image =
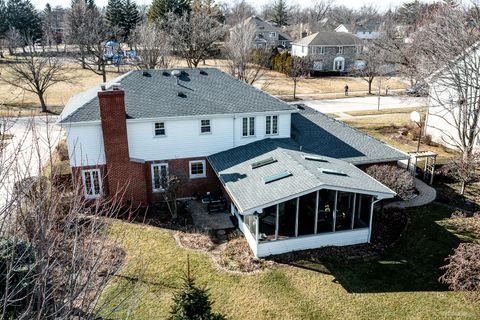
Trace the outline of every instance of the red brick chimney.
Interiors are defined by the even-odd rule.
[[[125,93],[118,84],[114,84],[111,89],[106,90],[102,88],[98,93],[100,109],[100,114],[106,162],[106,175],[105,179],[108,184],[108,192],[112,196],[118,193],[124,193],[123,200],[135,206],[147,203],[147,195],[144,165],[130,160],[128,142],[125,105]]]

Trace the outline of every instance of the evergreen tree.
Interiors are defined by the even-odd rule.
[[[129,38],[132,32],[140,21],[141,21],[141,17],[136,3],[130,0],[124,0],[122,8],[122,15],[123,19],[120,25],[123,31],[123,35],[125,39]]]
[[[283,26],[288,25],[288,8],[287,4],[285,0],[276,0],[273,5],[273,21],[279,26]]]
[[[108,0],[105,16],[110,26],[115,27],[120,27],[121,24],[125,17],[124,16],[124,11],[123,9],[124,5],[123,0]]]
[[[220,314],[212,312],[212,306],[213,302],[210,301],[210,296],[207,289],[196,286],[195,281],[190,274],[189,260],[187,263],[187,274],[183,280],[183,286],[174,294],[173,299],[174,303],[170,312],[169,320],[192,320],[196,319],[201,320],[225,320],[226,318]]]
[[[9,0],[6,9],[6,18],[9,28],[13,28],[17,30],[22,36],[25,42],[38,39],[41,37],[41,20],[38,13],[33,5],[30,0]]]
[[[0,38],[4,36],[8,29],[8,25],[6,13],[6,7],[5,0],[0,0]]]
[[[152,4],[148,12],[148,19],[152,22],[156,22],[164,19],[169,12],[173,12],[175,15],[182,16],[186,12],[191,12],[190,0],[153,0]]]

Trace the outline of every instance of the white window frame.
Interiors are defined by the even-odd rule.
[[[209,119],[201,119],[200,122],[200,134],[210,134],[212,133],[211,126],[211,120]],[[208,131],[204,132],[202,131],[204,127],[205,128],[208,127]],[[208,121],[208,125],[204,125],[203,123],[204,121]]]
[[[265,118],[265,135],[269,136],[274,135],[278,135],[279,127],[279,119],[278,115],[267,115]],[[275,129],[274,127],[274,119],[276,119],[276,127]],[[270,122],[268,125],[268,121],[270,120]],[[275,130],[275,132],[274,133],[274,128]]]
[[[269,32],[269,37],[272,38],[276,37],[276,32]]]
[[[99,198],[102,194],[103,189],[102,182],[101,173],[99,169],[88,169],[86,170],[81,170],[82,179],[83,187],[84,194],[86,199],[94,199]],[[98,176],[98,180],[99,192],[95,194],[95,185],[93,176],[93,172],[97,172]],[[86,177],[87,173],[90,177],[91,181],[91,188],[90,186],[91,195],[87,189],[86,182]]]
[[[242,137],[246,138],[255,136],[255,121],[256,121],[255,117],[250,116],[248,117],[242,117],[242,128],[241,126],[242,132]],[[245,136],[244,131],[245,127],[244,124],[244,120],[247,119],[247,125],[246,130],[247,128],[247,133]],[[253,120],[253,127],[252,126],[252,118]],[[252,134],[252,129],[253,129],[253,133]]]
[[[192,179],[201,178],[205,178],[206,176],[206,161],[204,160],[191,160],[193,161],[189,161],[189,177]],[[193,174],[192,171],[192,165],[195,164],[199,164],[197,163],[201,163],[203,168],[203,173],[199,173]]]
[[[154,169],[155,167],[159,167],[159,174],[161,175],[161,167],[164,166],[166,167],[166,178],[168,179],[169,170],[168,167],[168,163],[153,163],[151,166],[151,174],[152,188],[152,192],[160,192],[165,191],[165,187],[164,189],[161,185],[161,181],[162,177],[160,176],[160,186],[159,188],[155,188],[155,180]]]
[[[343,54],[344,52],[344,47],[342,46],[338,46],[337,54]]]
[[[159,122],[154,122],[153,127],[153,133],[154,137],[165,137],[166,135],[166,125],[164,121],[157,121]],[[163,128],[159,128],[158,130],[159,130],[163,129],[164,133],[165,134],[157,134],[157,124],[163,124]]]

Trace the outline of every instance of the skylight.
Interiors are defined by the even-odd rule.
[[[334,175],[345,176],[349,176],[344,172],[340,171],[331,169],[319,168],[319,169],[322,173]]]
[[[254,169],[255,169],[269,164],[277,162],[277,160],[275,158],[271,157],[265,159],[252,163],[251,165],[253,170]]]
[[[290,171],[283,171],[273,175],[267,176],[263,178],[266,185],[267,184],[293,175],[292,174]]]
[[[323,162],[327,163],[328,161],[328,160],[322,157],[309,155],[303,155],[303,158],[306,160],[314,161]]]

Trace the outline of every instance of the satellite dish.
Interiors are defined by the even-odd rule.
[[[414,122],[419,123],[421,120],[421,116],[419,112],[415,111],[414,111],[410,113],[410,119]]]

